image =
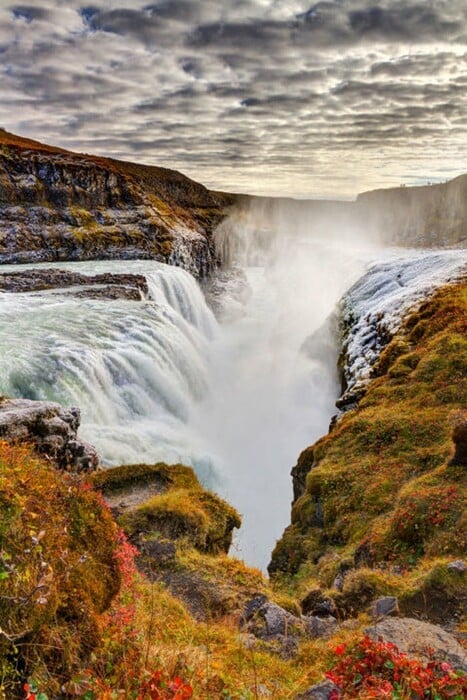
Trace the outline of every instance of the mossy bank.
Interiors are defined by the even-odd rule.
[[[408,314],[402,327],[383,352],[372,371],[373,377],[357,407],[341,417],[331,432],[301,454],[295,469],[296,489],[290,525],[274,550],[269,570],[278,584],[302,597],[313,587],[321,587],[333,598],[341,616],[353,615],[364,609],[376,595],[398,595],[403,611],[445,623],[458,623],[465,609],[465,572],[449,564],[466,554],[465,514],[466,472],[465,453],[453,443],[453,432],[457,431],[460,443],[467,402],[467,284],[460,283],[441,288],[414,312]]]

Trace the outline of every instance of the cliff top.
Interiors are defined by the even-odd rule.
[[[181,204],[206,207],[223,205],[227,205],[233,201],[234,195],[211,191],[201,184],[178,171],[162,167],[123,161],[106,157],[75,152],[14,134],[0,127],[0,146],[5,146],[20,152],[29,151],[34,151],[40,154],[46,154],[64,156],[68,159],[81,162],[86,161],[106,170],[113,171],[128,177],[134,178],[150,190],[167,189],[167,193]]]

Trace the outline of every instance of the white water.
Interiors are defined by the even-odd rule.
[[[305,235],[291,235],[281,223],[274,236],[250,246],[251,220],[228,234],[235,250],[228,252],[247,276],[251,294],[241,303],[231,296],[229,284],[219,298],[225,320],[217,323],[193,277],[180,269],[148,261],[111,261],[59,264],[86,274],[107,271],[144,273],[149,281],[150,298],[141,302],[83,299],[49,293],[0,294],[0,391],[8,395],[54,400],[66,405],[78,405],[82,412],[81,436],[95,445],[106,464],[165,461],[192,464],[206,485],[211,486],[239,509],[245,522],[236,543],[237,553],[251,564],[265,567],[275,542],[289,521],[291,490],[290,470],[300,451],[327,430],[339,390],[336,372],[337,344],[333,323],[329,319],[340,297],[364,271],[368,261],[381,253],[355,252],[355,242],[345,246],[342,240],[324,244]]]

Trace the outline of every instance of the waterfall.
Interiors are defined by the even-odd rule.
[[[208,349],[219,327],[193,276],[181,269],[153,262],[125,261],[62,264],[58,266],[90,274],[106,271],[142,273],[147,276],[150,297],[142,301],[84,299],[73,296],[69,290],[24,294],[0,294],[0,389],[5,395],[57,401],[64,405],[78,405],[82,412],[81,436],[95,445],[104,463],[110,465],[125,463],[166,461],[192,463],[205,481],[209,482],[214,473],[208,457],[188,426],[190,413],[208,390]],[[16,271],[28,266],[14,266]]]
[[[52,400],[67,406],[78,405],[82,412],[81,436],[95,445],[105,465],[164,462],[192,464],[204,484],[218,492],[240,510],[244,524],[235,543],[236,553],[249,563],[265,568],[275,542],[289,521],[291,494],[290,471],[300,451],[327,431],[340,389],[336,366],[338,347],[335,312],[339,299],[361,276],[371,261],[391,254],[357,244],[357,239],[345,231],[329,230],[326,235],[308,225],[302,211],[297,221],[277,207],[263,222],[262,213],[252,208],[224,223],[217,235],[218,255],[230,264],[217,278],[215,318],[196,280],[183,269],[151,261],[108,261],[55,264],[85,274],[107,272],[145,274],[150,294],[140,301],[76,297],[70,289],[30,293],[0,293],[0,392],[10,396]],[[420,253],[407,252],[390,255],[418,259],[419,279],[432,277],[434,268],[451,255],[448,271],[457,267],[455,251],[432,256],[433,265],[420,265]],[[365,283],[360,292],[368,299],[373,293]],[[26,266],[2,266],[3,271],[31,268]],[[358,308],[358,287],[354,287],[352,300]],[[394,278],[407,285],[408,273]],[[394,294],[394,304],[400,306],[400,294]]]

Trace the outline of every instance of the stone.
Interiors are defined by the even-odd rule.
[[[336,698],[341,697],[341,692],[338,686],[329,680],[325,680],[311,687],[304,692],[294,697],[294,700],[330,700]]]
[[[53,461],[58,468],[80,472],[88,472],[96,470],[100,462],[95,448],[77,437],[77,433],[80,422],[80,411],[77,407],[65,408],[55,402],[0,398],[0,439],[12,442],[26,442],[31,443],[38,453],[45,455]]]
[[[447,564],[447,569],[453,571],[457,571],[455,572],[461,573],[465,572],[467,570],[467,566],[463,560],[456,560]]]
[[[388,596],[384,596],[379,598],[373,602],[370,609],[370,613],[371,617],[375,619],[379,619],[388,616],[396,616],[399,614],[399,610],[398,599],[395,597]]]
[[[57,289],[61,291],[70,288],[79,287],[83,289],[71,291],[74,296],[97,298],[122,299],[140,300],[149,294],[146,276],[137,274],[125,274],[105,273],[92,275],[79,273],[74,271],[51,268],[44,269],[33,269],[22,271],[0,272],[0,290],[12,293],[19,293]]]
[[[437,660],[445,660],[457,669],[467,670],[467,653],[454,637],[439,626],[410,618],[387,618],[367,629],[366,634],[375,641],[379,639],[395,644],[401,652],[407,653],[411,658],[416,658],[426,662],[431,659],[430,652]]]
[[[263,594],[258,594],[248,601],[245,607],[242,617],[242,621],[245,623],[251,620],[262,607],[268,600],[267,596]]]
[[[298,629],[296,628],[301,626],[301,621],[296,617],[275,603],[268,601],[261,607],[259,612],[265,623],[265,632],[268,637],[272,637],[280,635],[288,636]]]
[[[300,604],[304,615],[312,615],[324,617],[331,615],[335,615],[336,611],[336,607],[332,598],[325,596],[319,588],[316,588],[309,591]]]
[[[449,465],[467,466],[467,420],[462,420],[455,426],[452,437],[455,448],[455,453]]]
[[[325,617],[321,617],[310,615],[308,615],[303,618],[305,622],[307,633],[314,638],[326,638],[332,636],[338,627],[338,622],[336,618],[332,616]]]
[[[344,583],[345,577],[345,573],[341,572],[339,572],[334,579],[332,585],[336,590],[341,591],[343,590]]]

